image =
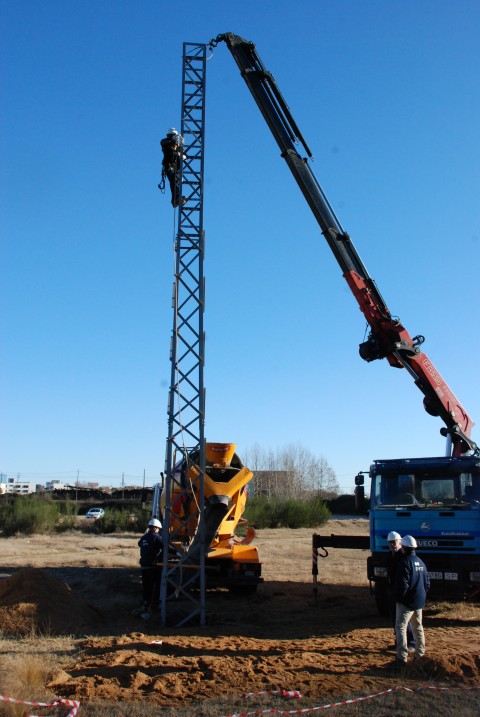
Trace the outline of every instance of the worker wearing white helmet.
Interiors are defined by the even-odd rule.
[[[396,573],[395,584],[396,612],[397,665],[406,665],[408,656],[407,635],[407,625],[411,622],[416,641],[415,658],[421,658],[425,652],[425,639],[422,621],[422,613],[426,600],[426,596],[430,586],[430,582],[427,569],[424,562],[416,555],[415,550],[417,546],[417,541],[412,535],[406,535],[401,540],[402,552],[403,554]]]
[[[412,536],[408,535],[401,539],[401,544],[403,548],[411,549],[415,549],[418,547],[416,539]],[[407,553],[407,550],[403,551]]]
[[[184,141],[183,137],[172,127],[167,132],[166,136],[160,143],[163,151],[162,170],[162,180],[158,186],[163,194],[165,187],[165,179],[168,179],[170,185],[172,198],[171,203],[174,208],[181,204],[185,204],[185,197],[180,197],[181,185],[181,173],[182,159],[187,159],[183,153]]]
[[[402,537],[400,534],[395,531],[391,531],[388,535],[387,537],[387,541],[390,543],[393,541],[400,541]]]
[[[137,543],[140,549],[140,563],[142,583],[143,601],[141,615],[144,620],[150,618],[150,609],[154,599],[158,602],[159,596],[160,570],[159,563],[161,563],[163,558],[163,541],[160,533],[162,526],[161,521],[157,518],[152,518],[149,522],[146,531]]]
[[[403,555],[401,547],[401,541],[402,537],[397,531],[390,531],[387,536],[387,539],[389,551],[386,558],[387,582],[388,580],[387,593],[389,615],[394,635],[394,642],[391,648],[396,650],[397,641],[395,628],[396,618],[396,601],[394,589],[397,570]],[[414,651],[415,647],[415,640],[411,623],[409,621],[408,626],[408,651]]]

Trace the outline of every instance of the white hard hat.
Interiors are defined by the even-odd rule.
[[[170,128],[167,133],[168,134],[170,135],[175,134],[173,135],[178,134],[177,130],[175,128]]]
[[[413,536],[407,535],[408,536],[404,536],[401,540],[401,545],[407,547],[413,548],[417,548],[417,542]]]
[[[157,519],[155,518],[153,518],[149,521],[148,526],[154,527],[161,528],[162,526],[161,522]]]
[[[387,541],[401,540],[401,535],[394,531],[392,531],[388,534],[387,539]]]

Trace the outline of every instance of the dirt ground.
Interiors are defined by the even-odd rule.
[[[145,701],[161,705],[172,705],[212,698],[212,694],[236,697],[250,691],[298,690],[312,701],[348,694],[355,695],[373,693],[392,686],[392,679],[405,684],[480,686],[480,604],[429,603],[424,613],[427,656],[411,663],[400,677],[387,666],[396,655],[390,649],[394,631],[378,614],[366,580],[366,551],[331,549],[327,558],[319,560],[319,586],[315,600],[311,572],[312,530],[260,530],[255,539],[263,565],[264,582],[253,597],[233,597],[223,590],[207,594],[208,626],[162,627],[157,613],[146,623],[137,613],[141,595],[136,534],[97,536],[78,532],[54,537],[40,536],[0,539],[0,631],[5,639],[24,636],[76,635],[74,648],[53,673],[48,687],[58,696],[80,700]],[[333,519],[315,532],[322,534],[368,534],[368,523],[366,519]]]

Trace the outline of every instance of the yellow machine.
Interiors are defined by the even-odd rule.
[[[207,443],[204,482],[204,537],[206,549],[206,574],[208,587],[222,586],[227,587],[233,592],[254,592],[258,584],[262,582],[258,549],[250,544],[255,534],[253,528],[247,527],[243,517],[247,499],[247,486],[254,474],[243,465],[235,450],[237,445],[228,443]],[[200,472],[194,453],[179,460],[175,467],[172,493],[170,502],[171,506],[169,533],[170,544],[177,544],[180,550],[190,552],[198,539]],[[242,537],[235,535],[239,524],[246,527],[246,534]],[[162,495],[160,514],[164,514],[166,495]]]

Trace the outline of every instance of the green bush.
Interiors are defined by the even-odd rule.
[[[328,506],[332,514],[349,515],[356,515],[355,499],[353,494],[343,494],[333,499],[328,501]]]
[[[78,514],[84,512],[86,506],[74,501],[52,501],[50,495],[32,495],[26,496],[8,496],[0,502],[0,523],[5,537],[19,533],[29,534],[45,532],[65,532],[79,527]],[[285,527],[294,529],[304,527],[310,528],[320,526],[328,520],[330,513],[325,503],[320,496],[307,500],[255,497],[247,501],[245,517],[250,525],[257,528],[270,528]],[[82,531],[96,534],[121,532],[143,533],[151,515],[148,509],[130,505],[121,505],[117,507],[106,507],[104,517],[95,521],[81,520],[80,525]],[[239,534],[243,533],[240,525]]]
[[[59,507],[60,513],[67,518],[75,518],[78,514],[78,503],[74,501],[68,499],[58,503]]]
[[[96,520],[86,522],[82,529],[85,532],[103,533],[126,532],[130,532],[143,533],[150,518],[150,513],[146,510],[138,507],[132,508],[121,508],[117,509],[111,508],[106,508],[104,516]]]
[[[54,531],[60,533],[69,531],[75,529],[77,525],[76,523],[76,519],[75,515],[70,516],[66,516],[60,515],[57,520],[54,526]]]
[[[247,502],[245,517],[250,525],[256,529],[286,527],[293,529],[303,527],[314,527],[322,525],[329,519],[330,513],[324,501],[319,497],[306,501],[294,499],[283,500],[276,498],[268,499],[264,497],[254,497]]]
[[[319,496],[317,496],[307,502],[308,509],[307,514],[307,522],[305,527],[313,528],[322,525],[328,521],[331,516],[330,510],[324,500]]]
[[[58,506],[49,500],[40,499],[36,496],[16,496],[12,499],[3,501],[0,508],[0,522],[2,526],[4,535],[9,536],[19,533],[29,534],[47,532],[54,529],[60,516],[60,512]]]
[[[273,513],[273,502],[261,497],[256,497],[248,500],[246,506],[244,517],[252,527],[259,528],[263,528],[272,527],[272,522],[274,522]]]

